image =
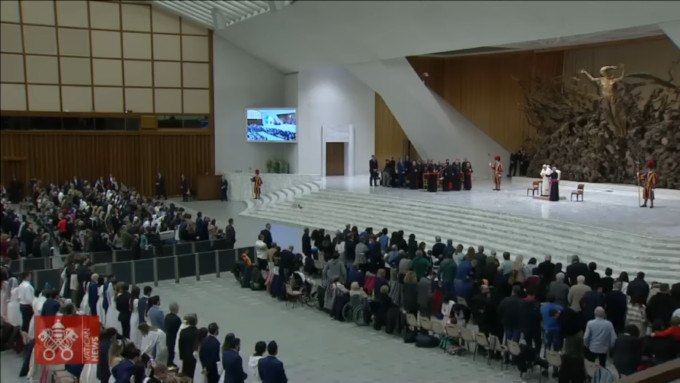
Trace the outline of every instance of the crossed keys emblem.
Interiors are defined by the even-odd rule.
[[[56,356],[56,350],[59,349],[63,360],[68,361],[73,358],[73,352],[71,348],[75,342],[78,336],[74,330],[69,328],[65,328],[58,319],[51,329],[48,328],[43,330],[37,337],[43,342],[45,349],[43,353],[44,360],[52,361]]]

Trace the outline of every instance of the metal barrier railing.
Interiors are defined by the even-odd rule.
[[[128,281],[132,285],[153,282],[156,287],[159,281],[166,280],[174,280],[177,284],[181,278],[194,277],[198,280],[204,275],[215,274],[218,278],[222,272],[231,271],[234,265],[243,253],[254,259],[254,247],[249,247],[233,249],[215,249],[199,252],[194,251],[195,247],[193,243],[173,245],[171,255],[155,256],[137,259],[127,259],[127,254],[122,255],[114,251],[109,262],[103,254],[89,253],[90,259],[105,262],[95,262],[94,269],[99,274],[114,274],[118,280]],[[28,271],[32,273],[32,280],[35,286],[42,289],[46,284],[52,287],[60,287],[62,268],[51,268],[51,258],[27,258],[16,261],[20,272]],[[187,247],[178,245],[190,245],[190,252]],[[200,245],[198,249],[206,249]]]

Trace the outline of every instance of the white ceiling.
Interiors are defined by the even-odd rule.
[[[273,10],[278,10],[293,3],[295,1],[270,1],[220,0],[216,1],[194,0],[186,0],[182,1],[170,0],[155,0],[151,2],[156,6],[181,15],[192,20],[197,23],[211,29],[218,29],[227,27],[234,24],[269,12]]]
[[[210,14],[225,17],[220,24],[215,16],[212,26],[216,34],[282,71],[289,73],[325,65],[351,64],[402,57],[483,47],[501,47],[515,49],[539,49],[591,42],[608,41],[659,34],[658,23],[680,20],[680,1],[367,1],[300,1],[296,2],[244,1],[162,1],[153,1],[156,6],[173,7],[175,12],[182,12],[207,26]],[[235,12],[236,2],[246,9]],[[228,11],[217,6],[231,5]]]

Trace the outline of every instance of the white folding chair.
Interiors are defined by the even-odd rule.
[[[480,332],[476,332],[478,333],[475,333],[475,340],[476,344],[475,351],[473,355],[473,360],[475,360],[477,354],[480,347],[484,347],[487,351],[487,362],[489,365],[491,354],[492,354],[489,341],[485,334]]]
[[[419,328],[419,324],[418,319],[414,314],[410,314],[410,313],[406,315],[406,318],[407,324],[411,329],[416,330]]]
[[[475,338],[474,334],[472,330],[466,327],[460,327],[460,333],[461,339],[465,342],[467,350],[470,351],[470,345],[474,343],[475,343]]]
[[[432,330],[432,326],[430,317],[422,316],[421,315],[419,319],[420,323],[420,328],[426,331],[430,331]]]

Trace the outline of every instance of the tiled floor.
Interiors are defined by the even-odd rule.
[[[498,361],[488,365],[484,357],[472,361],[472,355],[460,356],[451,356],[438,349],[418,349],[412,344],[407,344],[399,337],[376,331],[369,327],[361,327],[331,320],[329,316],[315,309],[305,307],[289,308],[264,292],[241,288],[230,274],[223,274],[222,278],[204,277],[201,281],[182,279],[179,286],[172,282],[162,282],[153,294],[160,294],[164,309],[173,301],[178,302],[181,314],[198,312],[199,326],[205,326],[214,320],[220,327],[220,340],[228,332],[233,332],[242,339],[241,355],[246,363],[257,341],[276,340],[279,345],[279,355],[284,364],[290,382],[357,383],[406,382],[448,383],[452,381],[479,382],[520,382],[518,370],[500,371]],[[16,377],[19,369],[18,359],[10,354],[2,353],[2,383],[11,383],[23,381]],[[538,376],[528,376],[529,380],[537,380]]]

